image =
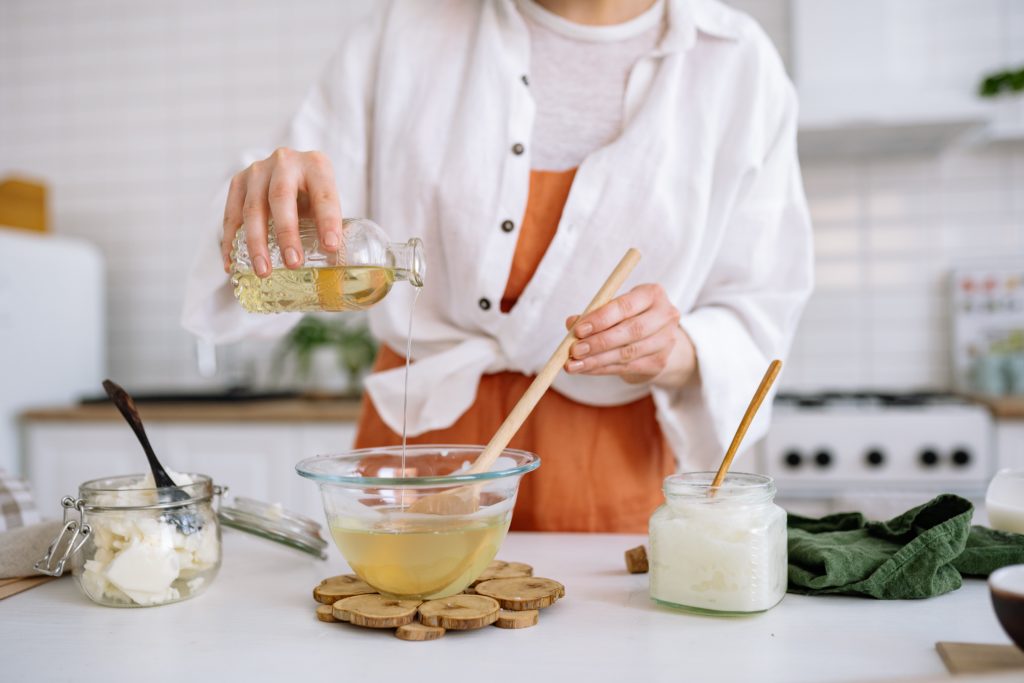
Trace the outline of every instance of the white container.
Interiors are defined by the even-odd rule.
[[[699,612],[721,614],[746,614],[767,611],[784,597],[788,582],[786,512],[774,503],[775,487],[771,477],[741,473],[729,474],[714,496],[708,495],[714,472],[695,472],[672,475],[665,480],[663,488],[667,502],[656,510],[650,520],[650,595],[657,603]]]

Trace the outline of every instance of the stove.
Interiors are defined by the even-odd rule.
[[[987,409],[953,394],[941,392],[888,393],[859,391],[855,392],[780,393],[775,400],[771,427],[766,437],[758,444],[756,455],[759,470],[775,479],[780,499],[795,498],[844,501],[823,510],[856,507],[850,501],[881,497],[922,500],[944,491],[979,499],[996,468],[992,419]]]

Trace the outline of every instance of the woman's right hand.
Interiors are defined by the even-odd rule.
[[[243,227],[254,270],[259,277],[267,277],[271,271],[267,235],[269,218],[273,218],[276,236],[285,265],[292,270],[303,265],[303,250],[299,236],[298,218],[314,218],[321,243],[327,251],[336,251],[341,243],[342,218],[332,165],[326,155],[317,151],[302,152],[280,147],[272,155],[263,160],[255,162],[232,178],[224,213],[221,249],[225,272],[230,271],[232,242],[239,227]]]

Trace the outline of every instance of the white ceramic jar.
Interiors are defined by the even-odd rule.
[[[663,486],[666,502],[650,517],[650,595],[658,603],[700,612],[720,614],[746,614],[766,611],[780,602],[787,589],[787,539],[785,510],[774,504],[775,486],[771,477],[741,473],[729,474],[714,495],[708,495],[715,472],[693,472],[667,477]]]

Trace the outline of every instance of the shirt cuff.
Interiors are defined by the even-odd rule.
[[[716,470],[767,365],[767,360],[735,314],[728,309],[708,306],[681,317],[680,324],[692,341],[696,352],[699,381],[680,389],[652,388],[661,427],[683,470]],[[741,454],[763,436],[767,429],[771,408],[769,400],[758,413],[745,438]],[[756,464],[741,456],[736,471],[751,471]]]

